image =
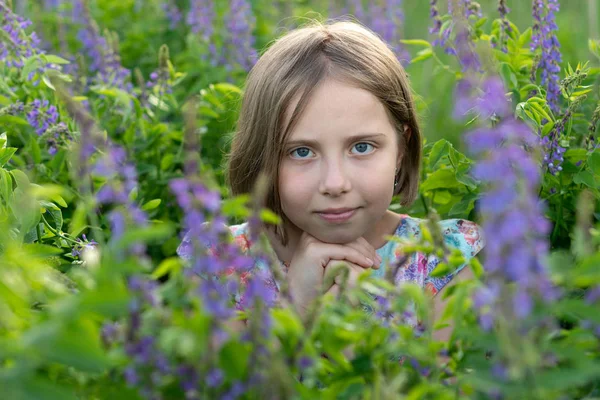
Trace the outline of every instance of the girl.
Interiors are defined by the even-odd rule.
[[[367,268],[376,276],[384,276],[386,267],[403,255],[401,245],[384,237],[393,235],[404,238],[420,234],[418,219],[388,211],[393,196],[398,194],[402,205],[410,205],[418,194],[418,182],[421,159],[421,136],[415,113],[411,90],[404,70],[391,50],[371,31],[353,22],[338,22],[325,25],[318,23],[292,31],[278,40],[263,54],[248,76],[237,130],[233,138],[227,173],[232,195],[251,192],[262,170],[270,178],[266,206],[282,218],[282,225],[265,227],[266,235],[286,274],[291,294],[297,308],[302,311],[321,293],[324,275],[334,263],[344,260],[350,268],[351,280]],[[439,292],[450,280],[467,278],[471,272],[468,268],[438,279],[428,276],[439,262],[437,258],[416,253],[399,271],[395,282],[414,281],[435,297],[435,315],[443,306]],[[484,245],[478,226],[472,222],[454,219],[440,222],[446,244],[461,250],[467,260],[479,252]],[[236,242],[245,250],[254,244],[249,242],[248,223],[229,227]],[[177,253],[186,259],[190,241],[185,238]],[[255,269],[269,270],[267,266],[257,262]],[[278,283],[269,275],[270,286],[277,287]],[[435,333],[441,341],[447,330]],[[335,282],[328,290],[337,291],[339,286]]]

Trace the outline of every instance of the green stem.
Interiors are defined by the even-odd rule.
[[[444,64],[441,60],[435,53],[432,48],[432,56],[435,61],[446,71],[454,76],[456,76],[456,72],[453,71],[448,65]]]
[[[421,193],[420,197],[423,204],[425,210],[425,214],[428,215],[429,215],[429,209],[426,203],[426,201],[423,195]]]
[[[41,235],[42,237],[41,232],[40,225],[38,222],[36,225],[36,230],[38,243],[41,243]],[[43,219],[43,216],[42,217]]]
[[[43,215],[41,217],[43,221],[45,226],[56,236],[71,242],[75,244],[80,244],[80,243],[64,235],[53,228],[48,222]],[[39,229],[39,223],[38,225],[38,231]],[[38,236],[39,238],[39,234],[38,232]]]

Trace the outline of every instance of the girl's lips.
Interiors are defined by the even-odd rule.
[[[328,213],[318,212],[317,214],[323,219],[329,222],[344,222],[351,218],[355,213],[357,209],[354,209],[340,213]]]

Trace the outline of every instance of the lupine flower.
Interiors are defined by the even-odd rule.
[[[501,79],[496,76],[486,77],[479,86],[480,63],[477,54],[473,51],[467,34],[459,32],[456,36],[458,55],[468,76],[458,83],[456,105],[461,108],[454,114],[463,118],[466,112],[478,115],[484,121],[492,119],[497,123],[491,127],[481,127],[468,133],[465,140],[471,153],[479,158],[472,172],[475,178],[481,181],[486,189],[480,200],[480,211],[483,217],[482,229],[486,232],[494,232],[495,240],[487,244],[484,250],[489,284],[475,295],[475,306],[480,312],[480,324],[485,329],[491,329],[502,284],[508,282],[514,282],[516,289],[512,296],[513,314],[523,320],[529,315],[533,307],[533,299],[538,298],[549,300],[557,294],[552,285],[544,262],[549,250],[546,236],[551,226],[544,216],[544,207],[537,197],[537,192],[541,179],[541,171],[530,149],[538,148],[539,138],[526,124],[515,119],[505,96],[506,90]]]
[[[45,133],[46,138],[46,142],[48,146],[48,154],[53,155],[57,152],[59,144],[64,144],[68,142],[72,142],[74,138],[72,136],[67,126],[64,122],[60,122],[47,130]]]
[[[495,240],[487,245],[485,252],[486,256],[486,265],[491,281],[495,279],[518,283],[514,299],[514,314],[521,318],[528,317],[532,308],[532,298],[539,296],[549,300],[553,295],[550,281],[543,261],[548,252],[548,245],[545,237],[549,231],[550,226],[544,215],[544,210],[536,195],[536,191],[540,181],[540,170],[532,155],[525,149],[537,147],[538,139],[528,126],[506,114],[498,114],[496,109],[495,114],[503,118],[500,123],[492,128],[481,128],[469,133],[466,140],[471,152],[478,156],[486,155],[474,168],[473,175],[489,188],[481,197],[480,209],[484,217],[483,230],[496,233]],[[499,294],[496,285],[494,290],[487,289],[478,295],[477,303],[479,308],[496,301]],[[497,88],[499,96],[504,94],[504,88]],[[477,110],[482,114],[487,110]],[[498,87],[494,83],[490,88]],[[486,321],[485,327],[490,327]]]
[[[562,147],[559,143],[559,137],[558,139],[559,132],[558,128],[553,128],[551,132],[548,135],[541,138],[540,143],[544,151],[543,161],[549,172],[556,176],[562,169],[561,165],[564,160],[564,153],[566,152],[566,148]]]
[[[214,34],[214,25],[215,13],[213,1],[207,0],[190,0],[190,9],[185,20],[190,27],[192,32],[200,36],[204,42],[209,42]]]
[[[41,100],[36,98],[31,104],[31,108],[27,115],[27,121],[35,130],[36,134],[39,136],[43,135],[51,126],[57,123],[59,115],[58,114],[57,109],[54,105],[50,105],[48,99]]]
[[[442,26],[442,21],[439,15],[439,11],[437,7],[437,0],[430,0],[430,17],[433,23],[433,24],[429,29],[429,33],[435,35],[439,34]]]
[[[225,18],[225,24],[227,32],[225,40],[225,46],[226,50],[222,60],[226,68],[230,70],[237,66],[245,71],[249,71],[257,61],[258,55],[255,49],[255,39],[253,33],[254,26],[256,22],[256,18],[253,13],[250,2],[243,0],[231,0],[229,11]]]
[[[499,0],[498,5],[498,10],[500,17],[501,21],[500,28],[499,46],[502,51],[506,53],[507,51],[506,43],[506,39],[507,33],[511,31],[511,27],[509,22],[507,18],[507,14],[511,11],[506,5],[506,0]]]
[[[38,52],[40,42],[35,32],[29,35],[24,32],[33,22],[13,13],[3,1],[0,1],[0,9],[2,12],[2,28],[5,34],[6,40],[0,41],[0,60],[4,62],[6,66],[19,68],[23,67],[23,58],[31,57]]]
[[[109,346],[113,343],[117,341],[119,333],[120,326],[118,323],[106,322],[101,329],[101,338],[105,346]]]
[[[172,94],[172,83],[170,79],[169,62],[169,53],[167,45],[162,45],[159,51],[159,68],[150,74],[150,80],[143,85],[140,101],[145,107],[150,107],[150,103],[149,99],[151,94],[155,96],[161,101],[166,94]]]
[[[532,52],[540,51],[540,55],[539,62],[534,66],[534,70],[541,70],[541,83],[546,86],[546,96],[550,109],[556,113],[559,111],[559,101],[561,94],[559,80],[560,67],[559,65],[562,59],[560,51],[560,45],[555,33],[558,29],[555,20],[555,14],[559,9],[558,0],[534,0],[533,5],[533,12],[534,24],[532,30],[531,48]]]
[[[4,107],[0,108],[0,116],[3,115],[8,115],[15,116],[19,114],[23,113],[25,108],[23,103],[19,101]]]
[[[99,245],[98,244],[94,239],[88,241],[88,240],[85,234],[82,234],[82,239],[77,238],[76,240],[78,243],[72,249],[71,255],[74,257],[80,256],[83,251],[87,248],[93,248]]]
[[[130,220],[137,226],[148,226],[148,215],[136,204],[129,200],[129,195],[137,185],[137,173],[135,167],[131,164],[127,163],[125,149],[110,143],[106,147],[106,151],[103,156],[98,159],[92,170],[95,175],[107,178],[107,181],[96,194],[96,199],[99,204],[110,204],[123,207],[121,209],[115,208],[108,213],[108,217],[111,224],[112,232],[111,240],[114,242],[118,241],[124,232],[126,223],[126,219],[123,210],[125,210]],[[132,254],[136,254],[138,257],[145,258],[146,246],[142,243],[134,243],[129,250]]]
[[[22,68],[24,65],[24,59],[30,57],[37,55],[44,54],[44,52],[40,47],[40,40],[35,32],[28,34],[24,31],[32,24],[32,22],[12,12],[4,2],[0,0],[0,11],[2,16],[0,20],[5,39],[0,42],[0,60],[8,67]],[[39,83],[39,79],[34,79],[36,74],[42,75],[47,69],[59,69],[58,65],[49,63],[45,64],[40,63],[40,65],[30,72],[27,78],[36,87]]]
[[[401,39],[400,28],[404,21],[404,17],[401,0],[387,0],[383,2],[371,4],[368,9],[369,13],[367,17],[367,26],[381,37],[384,41],[389,44],[399,60],[404,63],[410,60],[410,56],[398,41]]]
[[[463,10],[464,15],[467,19],[471,16],[475,16],[479,18],[483,17],[482,16],[482,13],[480,5],[476,1],[470,0],[460,0],[460,4]]]
[[[171,367],[167,358],[157,346],[154,337],[140,333],[142,311],[147,308],[155,308],[159,306],[160,302],[157,290],[158,286],[156,282],[141,276],[131,276],[128,281],[128,288],[133,297],[129,305],[129,323],[126,328],[124,349],[132,361],[124,371],[126,381],[129,386],[138,388],[145,398],[155,398],[158,392],[157,388],[162,375],[171,374]]]
[[[176,29],[179,24],[183,19],[183,15],[175,3],[171,0],[168,0],[162,3],[161,7],[165,14],[169,22],[169,28],[172,30]]]
[[[89,68],[91,72],[96,72],[95,82],[100,84],[118,88],[131,93],[133,86],[129,81],[130,71],[122,66],[120,60],[117,49],[116,38],[108,39],[102,36],[96,23],[92,18],[88,9],[83,0],[75,0],[73,3],[74,21],[81,26],[76,36],[83,45],[83,50],[90,62]]]

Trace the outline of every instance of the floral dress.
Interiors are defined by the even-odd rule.
[[[423,288],[429,295],[434,296],[465,266],[467,262],[483,248],[485,243],[481,228],[473,222],[462,219],[447,219],[439,222],[445,244],[450,248],[457,248],[462,254],[466,262],[458,268],[454,272],[441,277],[430,277],[431,273],[441,261],[434,255],[427,256],[418,252],[411,254],[410,258],[400,268],[395,279],[396,285],[405,282],[412,282]],[[402,250],[403,244],[394,240],[391,240],[375,251],[383,260],[380,269],[370,269],[372,275],[383,278],[388,267],[395,264],[403,254]],[[395,237],[405,240],[419,240],[422,236],[420,225],[425,220],[401,214],[402,218],[394,234]],[[268,265],[260,259],[256,259],[253,268],[240,276],[242,285],[246,282],[249,275],[258,269],[265,280],[264,284],[275,292],[279,291],[279,284],[274,278]],[[248,222],[237,225],[232,225],[228,227],[234,241],[245,255],[253,245],[249,238],[248,229]],[[191,260],[191,243],[189,237],[186,235],[177,250],[178,255],[187,261]],[[239,309],[244,302],[242,289],[236,296],[235,301]],[[280,266],[284,277],[287,266],[282,262]],[[208,246],[210,251],[214,252],[214,246]],[[232,266],[229,273],[235,272]]]

